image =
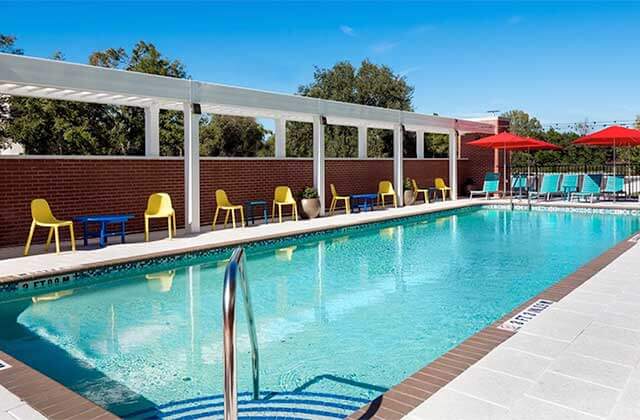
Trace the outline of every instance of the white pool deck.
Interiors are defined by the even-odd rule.
[[[0,386],[0,420],[36,420],[44,419],[46,418],[19,398],[10,392],[5,387]]]
[[[422,419],[449,420],[602,419],[621,420],[640,419],[640,248],[636,245],[559,302],[554,304],[522,329],[410,413],[406,418],[414,420]],[[80,247],[77,252],[45,253],[42,245],[36,245],[31,256],[21,258],[22,247],[0,249],[0,278],[22,278],[26,275],[74,269],[153,254],[186,251],[195,247],[226,246],[244,242],[351,225],[462,207],[487,202],[483,200],[458,200],[391,209],[278,224],[261,225],[249,228],[209,231],[193,236],[180,236],[171,240],[161,238],[164,232],[155,232],[150,242],[144,243],[140,234],[130,235],[126,244],[115,243],[104,248],[84,250]],[[45,418],[0,385],[0,419],[40,419]],[[596,203],[596,207],[609,208],[640,209],[639,203]],[[595,207],[591,205],[554,201],[543,205]],[[488,204],[506,204],[509,200],[490,200]]]
[[[590,420],[598,419],[619,420],[639,420],[640,414],[640,247],[636,244],[589,280],[527,324],[518,332],[424,402],[404,418],[412,420]]]

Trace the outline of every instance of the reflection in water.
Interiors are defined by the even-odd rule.
[[[292,259],[293,254],[297,248],[297,246],[290,246],[285,248],[277,249],[275,252],[276,259],[279,261],[291,261]]]
[[[380,232],[380,236],[385,239],[393,239],[395,230],[396,230],[396,227],[389,227],[381,229],[380,228],[379,234]]]
[[[164,293],[170,291],[172,287],[174,278],[176,274],[176,270],[170,270],[168,271],[153,273],[145,275],[147,282],[148,287],[151,291]]]
[[[64,297],[72,295],[74,293],[74,289],[69,289],[41,295],[32,297],[32,303],[39,303],[53,301],[57,300]]]

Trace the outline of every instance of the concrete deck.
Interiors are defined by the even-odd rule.
[[[407,419],[470,420],[491,419],[499,420],[592,419],[625,420],[640,419],[640,247],[635,245],[572,292],[528,323],[514,335],[447,384],[407,415]]]
[[[0,385],[0,420],[34,420],[45,419],[45,417],[31,407],[26,403],[3,387]]]

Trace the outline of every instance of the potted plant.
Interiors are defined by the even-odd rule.
[[[404,194],[404,204],[407,205],[413,205],[416,199],[416,195],[414,190],[413,189],[411,178],[407,177],[406,177],[403,184]]]
[[[312,219],[318,216],[320,212],[320,202],[317,190],[315,188],[306,186],[300,195],[301,197],[301,203],[303,212],[307,218]]]

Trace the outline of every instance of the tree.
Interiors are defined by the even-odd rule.
[[[509,131],[514,134],[526,137],[538,137],[543,130],[541,123],[534,117],[530,117],[528,113],[520,110],[512,110],[500,115],[510,120],[510,124]]]
[[[345,61],[336,63],[331,69],[315,68],[312,83],[298,87],[298,95],[366,105],[411,111],[411,104],[414,88],[408,85],[405,78],[396,74],[387,66],[374,64],[365,59],[357,69],[350,63]],[[356,127],[328,126],[325,133],[326,157],[357,157],[357,131]],[[312,129],[309,123],[287,122],[287,154],[293,156],[311,156]],[[368,155],[374,157],[387,157],[392,155],[392,130],[368,129]]]
[[[0,138],[10,138],[22,144],[27,154],[50,154],[139,155],[144,154],[144,110],[137,107],[118,106],[5,96],[0,111]],[[253,156],[270,152],[269,145],[264,141],[269,132],[253,118],[222,116],[203,116],[201,123],[201,151],[204,156]],[[151,43],[139,41],[128,54],[124,48],[110,48],[92,53],[89,58],[89,64],[102,67],[127,70],[178,78],[189,78],[184,66],[180,61],[167,58]],[[183,154],[183,112],[177,111],[161,110],[159,122],[160,154],[178,156]],[[3,52],[22,53],[20,49],[14,48],[15,37],[0,36],[0,48]],[[63,54],[57,51],[52,58],[64,60]]]
[[[200,132],[201,144],[200,149],[203,156],[253,157],[258,156],[266,156],[270,149],[268,144],[264,141],[265,137],[273,133],[266,129],[253,118],[247,117],[240,117],[221,115],[214,115],[204,119]]]

